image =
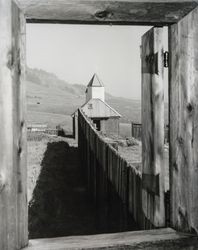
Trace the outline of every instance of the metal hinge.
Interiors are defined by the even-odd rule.
[[[170,52],[166,51],[164,53],[164,67],[167,68],[169,67],[169,53]]]

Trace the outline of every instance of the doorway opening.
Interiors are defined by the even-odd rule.
[[[30,237],[34,238],[62,236],[68,234],[58,229],[55,233],[47,226],[45,210],[49,212],[49,217],[56,217],[60,219],[59,215],[65,213],[60,200],[66,201],[64,197],[53,195],[53,187],[42,195],[41,199],[37,203],[32,195],[37,189],[37,195],[41,195],[40,191],[37,187],[42,178],[47,185],[58,185],[58,183],[46,181],[42,172],[51,171],[51,166],[47,169],[49,159],[53,154],[57,161],[62,161],[61,172],[66,161],[70,162],[72,159],[66,158],[62,151],[69,151],[73,159],[77,157],[77,142],[72,139],[72,128],[77,128],[74,118],[72,123],[71,114],[85,102],[85,89],[91,74],[97,72],[105,86],[105,102],[122,116],[117,127],[117,120],[113,119],[102,133],[118,144],[117,149],[119,154],[135,165],[140,172],[142,167],[141,131],[138,139],[133,133],[132,124],[136,123],[141,126],[141,36],[152,27],[91,26],[49,25],[27,24],[27,46],[28,62],[27,77],[28,123],[33,127],[37,127],[37,131],[29,131],[29,156],[29,163],[28,168],[32,166],[29,172],[29,177],[32,181],[29,187],[30,216],[29,226],[31,230]],[[99,132],[103,128],[104,122],[94,118],[93,122]],[[34,230],[39,226],[50,230],[46,233],[35,234]],[[110,232],[124,229],[119,224],[119,219],[116,225],[111,224]],[[90,226],[89,233],[108,232],[105,227],[100,231]],[[80,193],[86,192],[83,182],[77,188]],[[57,139],[57,128],[63,131],[64,136]],[[89,103],[87,109],[92,113],[95,103]],[[73,234],[85,232],[75,228],[69,231]],[[76,34],[81,32],[81,46],[78,47],[80,36]],[[117,208],[114,219],[122,210]],[[110,133],[114,126],[118,134]],[[95,218],[94,208],[89,213]],[[164,42],[167,38],[167,30],[165,30]],[[167,86],[167,76],[163,85]],[[52,228],[56,222],[51,220]],[[126,231],[132,228],[124,226]],[[69,48],[64,51],[65,46]],[[85,194],[84,199],[88,199]],[[56,166],[56,160],[53,165]],[[72,203],[72,199],[68,202]]]
[[[96,126],[96,128],[99,132],[101,129],[101,124],[100,120],[94,120],[93,118],[93,122]]]

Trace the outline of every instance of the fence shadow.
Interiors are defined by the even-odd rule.
[[[29,204],[29,238],[45,238],[66,236],[73,235],[88,235],[100,233],[109,233],[132,230],[138,230],[133,220],[131,220],[131,216],[127,215],[125,207],[110,182],[108,186],[108,196],[107,203],[94,203],[87,191],[85,181],[83,170],[84,168],[80,165],[77,147],[71,147],[66,141],[61,141],[57,142],[49,142],[41,164],[41,171],[34,189],[32,199]]]
[[[63,141],[57,142],[48,143],[47,149],[41,164],[41,171],[34,190],[32,199],[29,205],[29,238],[42,238],[72,235],[78,235],[96,233],[95,213],[89,200],[87,193],[85,189],[79,162],[78,153],[78,149],[75,147],[70,147],[66,142]]]

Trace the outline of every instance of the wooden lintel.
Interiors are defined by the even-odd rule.
[[[80,24],[97,24],[132,25],[169,25],[177,22],[191,11],[198,6],[198,0],[158,0],[160,1],[152,0],[119,0],[115,1],[111,0],[104,0],[100,1],[92,0],[45,0],[41,1],[35,0],[18,0],[25,14],[28,23],[57,23]]]

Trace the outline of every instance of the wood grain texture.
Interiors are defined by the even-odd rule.
[[[97,206],[97,208],[102,208],[102,216],[103,226],[109,221],[103,218],[108,218],[109,212],[112,206],[112,202],[116,196],[118,198],[120,203],[114,206],[114,212],[118,207],[122,208],[122,213],[118,213],[116,221],[119,221],[119,230],[129,230],[128,227],[129,224],[131,229],[131,219],[136,221],[132,224],[135,226],[135,222],[142,229],[154,227],[152,217],[146,217],[142,208],[142,175],[136,168],[136,167],[128,163],[126,159],[123,159],[115,148],[114,142],[104,136],[96,130],[93,123],[85,116],[80,109],[78,114],[79,122],[79,151],[81,158],[82,165],[86,174],[87,185],[90,195]],[[147,199],[146,204],[148,203],[148,207],[151,207],[150,203],[151,201]],[[153,202],[153,207],[158,204],[158,199],[156,204],[154,199]]]
[[[171,59],[170,76],[170,152],[170,169],[171,203],[171,222],[173,227],[181,231],[194,232],[198,233],[198,107],[198,53],[197,45],[198,35],[198,7],[193,12],[189,14],[177,24],[171,26],[169,30]]]
[[[198,0],[165,0],[161,1],[145,0],[117,0],[119,1],[107,0],[100,1],[94,0],[41,0],[19,0],[21,6],[26,16],[28,22],[49,23],[77,23],[81,24],[85,23],[90,24],[143,24],[148,25],[159,24],[168,24],[175,23],[196,7],[198,3]]]
[[[51,249],[55,250],[78,249],[115,249],[119,250],[124,249],[140,249],[165,250],[170,249],[179,250],[177,249],[185,250],[196,249],[198,244],[196,238],[189,235],[181,234],[176,233],[173,229],[167,228],[168,229],[163,229],[144,231],[129,232],[110,234],[95,235],[89,236],[64,237],[60,238],[44,239],[40,239],[30,240],[29,246],[23,250],[47,250]]]
[[[17,171],[18,175],[17,186],[17,201],[18,233],[18,247],[25,247],[28,243],[28,215],[27,192],[27,139],[26,116],[26,83],[25,79],[26,73],[26,21],[24,15],[20,10],[15,2],[13,2],[13,11],[15,10],[16,14],[14,19],[13,17],[13,34],[17,33],[16,34],[16,41],[14,45],[16,49],[16,52],[14,56],[16,64],[15,71],[17,82],[15,90],[15,106],[14,121],[15,126],[14,129],[15,147],[16,145],[15,152],[17,152],[16,158],[18,166]]]
[[[0,127],[0,223],[1,227],[0,232],[0,249],[8,249],[8,245],[13,245],[13,240],[16,238],[14,234],[14,239],[8,244],[7,239],[7,235],[15,229],[9,226],[10,220],[10,216],[14,207],[11,202],[9,198],[12,192],[11,187],[11,183],[13,174],[13,170],[12,147],[13,147],[12,140],[13,136],[12,125],[12,85],[11,72],[7,65],[11,64],[9,59],[11,51],[12,44],[11,43],[11,1],[0,1],[0,42],[1,40],[0,47],[0,122],[1,120]],[[15,228],[16,224],[13,225]],[[9,206],[12,205],[12,207]]]
[[[164,100],[163,77],[163,28],[151,28],[142,38],[142,164],[143,168],[142,170],[143,180],[142,201],[144,213],[147,219],[151,221],[154,226],[159,227],[165,226],[164,203],[164,130]],[[159,186],[158,190],[153,190],[154,186],[158,186],[152,181],[156,180],[159,174]]]
[[[0,249],[19,249],[27,244],[27,218],[26,179],[26,147],[25,130],[24,130],[21,122],[24,118],[24,107],[23,98],[25,95],[22,80],[24,76],[25,63],[24,60],[25,48],[22,34],[22,30],[25,26],[24,18],[21,14],[16,4],[11,1],[0,1],[0,87],[0,150],[0,180],[1,184],[0,193]]]

